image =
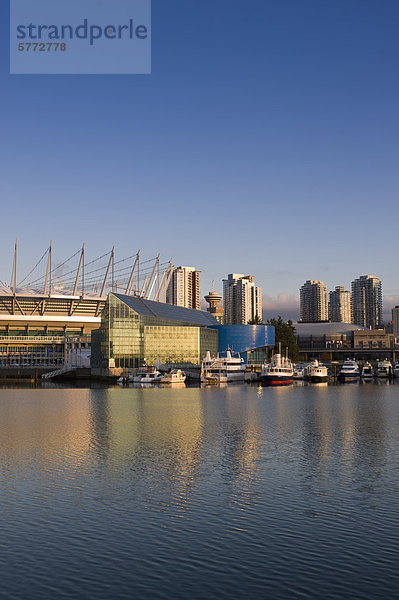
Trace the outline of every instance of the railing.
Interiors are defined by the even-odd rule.
[[[21,341],[34,342],[54,342],[63,343],[66,341],[66,337],[52,336],[0,336],[0,344],[2,341],[11,342],[17,342]]]

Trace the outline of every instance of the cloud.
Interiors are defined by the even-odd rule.
[[[290,319],[295,322],[299,319],[299,298],[293,295],[289,295],[284,293],[280,293],[277,298],[273,298],[267,295],[263,295],[263,320],[265,321],[271,318],[276,317],[279,315],[285,320]]]

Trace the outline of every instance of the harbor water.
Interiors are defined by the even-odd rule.
[[[239,385],[220,388],[139,389],[101,388],[0,389],[0,559],[2,567],[0,597],[9,600],[42,600],[48,598],[79,600],[202,599],[383,599],[399,597],[399,509],[399,384],[383,383],[332,385],[297,385],[276,389]]]

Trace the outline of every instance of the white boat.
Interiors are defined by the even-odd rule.
[[[172,369],[167,373],[162,376],[159,381],[160,384],[180,384],[184,383],[186,379],[186,375],[179,369]]]
[[[313,383],[326,382],[328,381],[328,371],[326,366],[325,366],[317,360],[313,361],[304,368],[304,379],[308,381]]]
[[[155,367],[142,367],[137,373],[131,377],[130,381],[134,383],[145,383],[150,384],[158,382],[161,379],[162,375]]]
[[[294,371],[293,376],[294,380],[303,380],[304,378],[304,370],[305,370],[304,366],[298,365],[294,365]]]
[[[234,356],[232,352],[229,350],[224,353],[218,353],[217,357],[211,357],[209,350],[201,364],[201,383],[212,383],[216,384],[237,381],[244,381],[246,367],[244,361],[244,359],[239,356]]]
[[[374,370],[370,362],[365,362],[362,369],[362,378],[365,379],[372,379],[374,376]]]
[[[379,361],[377,367],[377,374],[379,378],[384,378],[391,377],[393,373],[392,365],[390,361],[386,359]]]
[[[393,375],[395,378],[399,378],[399,363],[396,363],[393,369]]]
[[[289,385],[293,383],[294,379],[294,368],[291,361],[288,357],[284,357],[279,353],[272,357],[270,363],[266,363],[262,366],[261,379],[262,384],[274,386],[279,385]]]
[[[360,377],[360,373],[357,361],[351,359],[347,359],[344,363],[339,374],[339,380],[344,382],[349,381],[356,381]]]

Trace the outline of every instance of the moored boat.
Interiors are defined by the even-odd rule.
[[[359,379],[360,375],[358,364],[355,360],[351,359],[347,359],[344,363],[342,367],[338,377],[340,381],[345,382],[352,381],[356,381]]]
[[[261,379],[261,384],[266,385],[274,386],[281,385],[289,385],[293,383],[294,379],[294,369],[291,361],[288,357],[284,357],[279,353],[272,357],[270,363],[266,363],[262,366]]]
[[[155,367],[141,367],[136,374],[131,377],[131,382],[136,383],[143,383],[148,384],[157,383],[161,379],[162,375]]]
[[[379,361],[377,367],[377,375],[379,378],[383,378],[392,377],[393,371],[392,365],[390,361],[386,359]]]
[[[215,384],[239,381],[244,381],[245,375],[245,367],[244,359],[238,355],[234,356],[233,352],[227,349],[227,352],[220,353],[215,357],[211,357],[209,350],[201,364],[201,383]]]
[[[173,369],[166,373],[159,379],[159,383],[162,384],[182,384],[184,383],[186,379],[186,375],[179,369]]]
[[[304,371],[304,379],[308,381],[313,383],[326,382],[328,381],[328,371],[326,366],[321,363],[317,360],[315,360],[309,364],[305,366]]]
[[[293,376],[294,380],[303,380],[304,378],[304,366],[298,365],[294,365],[294,369]]]
[[[365,362],[362,369],[362,378],[365,379],[372,379],[374,376],[374,370],[370,362]]]

